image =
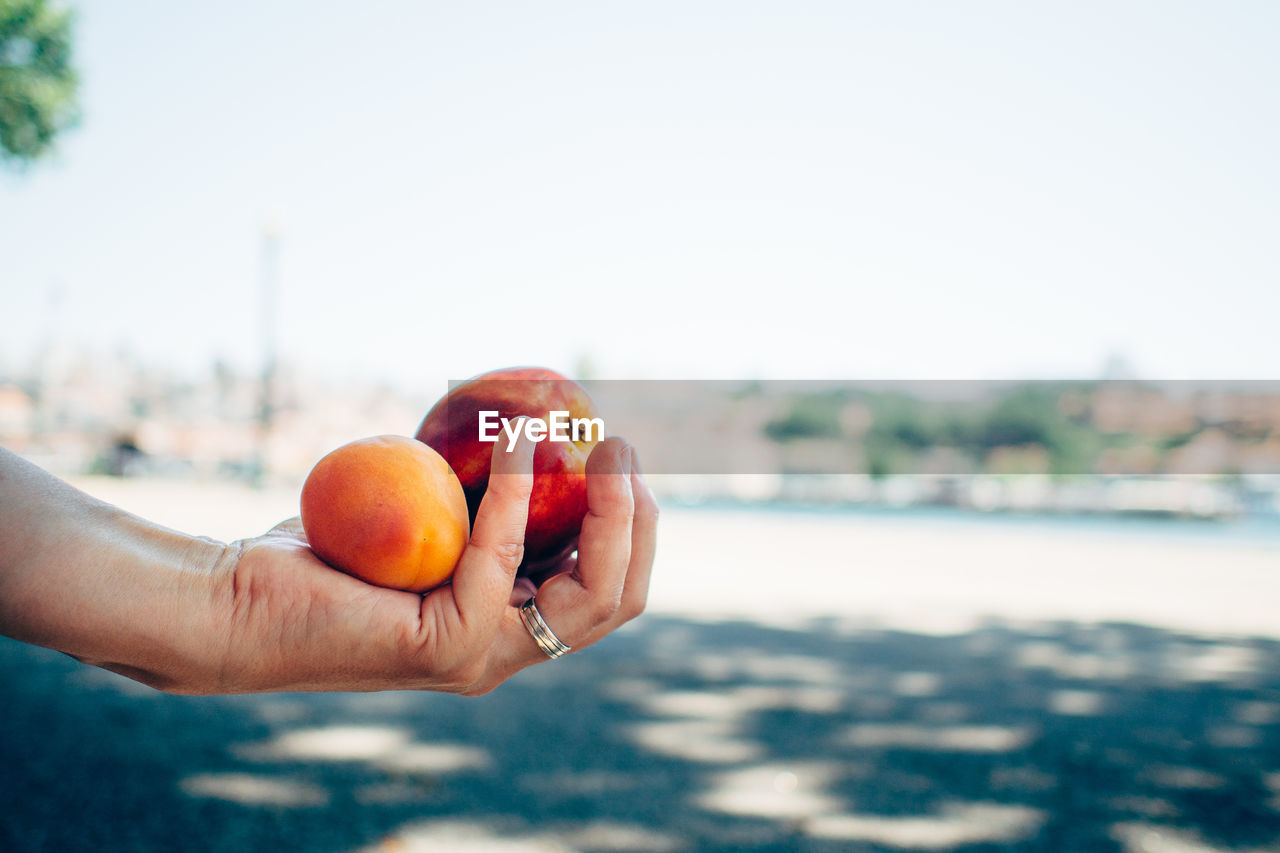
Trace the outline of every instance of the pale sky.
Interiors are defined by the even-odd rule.
[[[1096,376],[1108,354],[1122,353],[1142,376],[1169,378],[1276,378],[1280,364],[1280,5],[1269,2],[1077,2],[321,3],[282,1],[76,3],[84,120],[49,164],[0,179],[0,284],[5,305],[0,367],[22,363],[49,336],[103,351],[126,345],[144,359],[200,371],[216,356],[251,369],[259,360],[259,259],[264,222],[280,224],[281,355],[308,372],[380,377],[407,385],[524,362],[570,369],[586,354],[605,378],[1007,378]]]

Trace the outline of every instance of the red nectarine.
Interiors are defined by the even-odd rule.
[[[417,438],[440,452],[456,473],[465,491],[472,521],[488,484],[493,443],[480,440],[481,412],[497,413],[487,417],[489,424],[524,416],[551,422],[553,412],[567,412],[570,419],[599,419],[593,401],[579,384],[551,370],[540,368],[510,368],[488,372],[451,389],[427,414],[417,432]],[[534,481],[525,540],[526,563],[548,558],[566,549],[580,531],[587,509],[585,463],[594,445],[603,438],[603,422],[599,422],[599,429],[578,431],[577,440],[558,441],[544,440],[536,445],[534,460]]]

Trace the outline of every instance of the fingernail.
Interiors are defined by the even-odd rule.
[[[522,456],[532,454],[533,443],[529,438],[524,426],[528,419],[526,416],[521,416],[513,420],[514,436],[508,435],[508,444],[505,450],[508,454],[519,451]]]
[[[631,468],[633,473],[642,474],[643,472],[640,465],[638,455],[634,447],[629,445],[631,460]]]

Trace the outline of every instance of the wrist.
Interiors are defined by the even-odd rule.
[[[225,632],[216,621],[230,603],[217,578],[229,573],[218,571],[230,552],[224,544],[186,535],[152,524],[85,494],[12,453],[0,449],[0,634],[45,646],[128,675],[162,689],[189,692],[216,689]]]
[[[33,534],[23,559],[7,567],[0,590],[0,627],[8,636],[58,650],[89,664],[100,666],[163,690],[175,692],[206,692],[216,688],[218,639],[215,616],[218,597],[215,571],[227,552],[227,545],[159,527],[111,506],[84,497]]]
[[[224,639],[219,629],[219,569],[228,552],[228,545],[162,528],[109,506],[102,508],[111,515],[103,527],[114,535],[101,572],[95,573],[92,594],[81,607],[82,618],[72,639],[85,649],[86,655],[69,652],[87,662],[128,676],[162,690],[183,693],[212,692],[217,686]]]

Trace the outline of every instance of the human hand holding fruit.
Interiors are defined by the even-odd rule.
[[[508,368],[483,374],[451,389],[425,416],[415,440],[388,434],[351,442],[324,456],[309,473],[301,493],[301,520],[311,548],[326,564],[376,585],[423,593],[449,580],[490,479],[493,444],[503,433],[509,441],[521,430],[530,436],[549,424],[562,424],[566,433],[534,448],[533,480],[520,574],[536,581],[571,567],[587,508],[586,465],[590,453],[604,437],[604,427],[587,392],[574,381],[544,368]]]
[[[516,605],[526,597],[515,578],[522,560],[529,498],[533,485],[533,445],[521,435],[510,454],[503,438],[492,448],[492,472],[476,521],[451,582],[422,595],[375,586],[331,568],[312,553],[299,520],[289,520],[264,536],[232,545],[236,559],[222,571],[233,579],[233,616],[223,691],[432,689],[474,695],[489,691],[521,669],[547,659],[521,623]],[[595,446],[584,470],[588,505],[576,556],[536,589],[540,611],[559,637],[575,649],[589,645],[643,611],[656,542],[657,505],[638,468],[632,447],[613,437]]]

